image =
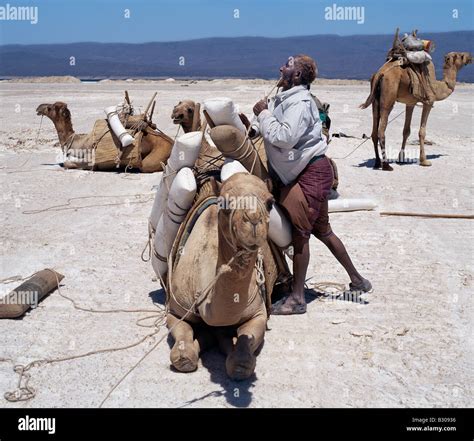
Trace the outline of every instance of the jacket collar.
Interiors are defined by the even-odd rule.
[[[275,96],[275,102],[280,103],[298,94],[303,93],[307,94],[309,91],[306,86],[302,85],[298,85],[291,88],[289,90],[283,91],[279,93]]]

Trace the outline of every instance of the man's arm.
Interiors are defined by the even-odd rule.
[[[285,110],[283,117],[281,121],[275,118],[270,111],[266,109],[261,111],[258,117],[260,128],[260,132],[266,141],[277,147],[285,149],[290,149],[295,146],[308,127],[308,122],[306,117],[307,111],[307,104],[304,100],[292,105]]]

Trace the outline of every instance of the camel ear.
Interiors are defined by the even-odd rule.
[[[63,117],[67,117],[70,116],[70,112],[68,108],[66,107],[68,106],[64,106],[60,111],[60,113]]]

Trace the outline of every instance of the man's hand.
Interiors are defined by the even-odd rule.
[[[258,116],[263,110],[268,109],[266,99],[262,99],[255,104],[253,108],[253,111],[256,116]]]

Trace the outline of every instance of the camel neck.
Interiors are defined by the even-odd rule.
[[[188,133],[190,133],[192,130],[192,124],[188,126],[182,125],[181,126],[182,129],[185,134]],[[196,131],[200,131],[201,129],[201,123],[199,119],[198,123],[198,127],[197,125]]]
[[[454,90],[456,84],[457,70],[454,66],[448,66],[443,68],[443,80],[435,82],[437,86],[436,89],[436,100],[439,101],[446,99]]]
[[[218,231],[218,256],[216,268],[216,273],[223,268],[223,265],[229,265],[231,271],[223,272],[217,280],[215,286],[204,303],[200,307],[201,314],[207,323],[214,326],[229,326],[238,323],[241,319],[256,285],[255,274],[255,265],[257,257],[257,251],[240,256],[232,246],[224,235],[224,233],[219,226]]]
[[[57,131],[58,136],[61,146],[64,146],[68,140],[74,133],[73,127],[71,121],[69,120],[64,120],[60,121],[53,121],[55,127]]]

